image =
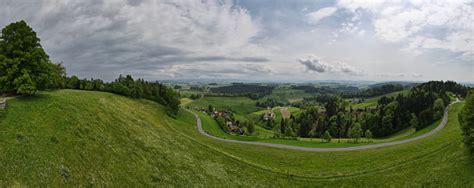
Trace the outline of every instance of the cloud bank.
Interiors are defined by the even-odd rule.
[[[55,62],[63,61],[69,74],[110,80],[121,74],[130,74],[150,80],[208,78],[278,80],[282,81],[324,79],[369,79],[379,80],[391,78],[410,79],[441,79],[474,80],[474,34],[474,13],[472,1],[388,1],[382,2],[351,0],[328,1],[220,0],[193,1],[189,0],[164,1],[158,0],[84,0],[80,1],[62,0],[0,0],[0,27],[24,19],[38,34],[46,51]],[[305,56],[316,52],[322,58]]]
[[[157,1],[153,0],[133,1],[57,1],[53,2],[46,0],[30,1],[2,0],[0,10],[0,27],[19,20],[26,20],[38,33],[44,47],[55,61],[64,61],[69,73],[111,79],[119,74],[131,74],[143,76],[145,70],[159,70],[175,64],[198,62],[232,62],[255,63],[269,61],[265,49],[252,42],[252,38],[256,36],[261,29],[258,22],[252,19],[246,9],[236,6],[230,1]]]

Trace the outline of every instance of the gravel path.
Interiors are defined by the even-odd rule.
[[[422,139],[430,136],[436,133],[445,127],[447,123],[448,119],[448,111],[450,106],[461,101],[457,100],[452,103],[445,109],[443,118],[440,124],[436,128],[425,134],[415,137],[403,140],[376,144],[360,146],[339,148],[315,148],[295,146],[280,144],[267,143],[259,142],[243,141],[227,139],[220,138],[209,134],[205,132],[202,128],[202,124],[200,119],[198,115],[194,112],[190,110],[186,109],[186,110],[194,115],[196,119],[198,131],[203,135],[211,138],[225,142],[234,143],[239,143],[243,144],[256,145],[271,147],[278,148],[295,150],[304,151],[322,152],[339,151],[348,151],[361,150],[385,147],[407,143]]]

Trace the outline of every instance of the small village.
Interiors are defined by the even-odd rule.
[[[194,107],[194,110],[196,110],[207,114],[213,118],[223,130],[229,133],[233,133],[239,135],[244,135],[245,131],[240,121],[235,119],[233,116],[232,112],[228,110],[223,110],[219,111],[210,105],[208,109],[200,107]]]

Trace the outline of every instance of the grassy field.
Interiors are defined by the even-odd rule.
[[[193,103],[193,100],[188,98],[181,98],[180,101],[181,105],[184,106],[185,106],[191,103],[192,101]]]
[[[276,99],[277,101],[284,102],[294,102],[302,100],[305,97],[309,97],[313,95],[308,93],[307,93],[302,90],[295,90],[288,87],[277,87],[279,88],[275,88],[270,95],[266,96],[261,99],[258,100],[261,101],[265,101],[269,98]]]
[[[206,96],[200,100],[193,102],[191,106],[198,106],[206,108],[211,104],[216,108],[219,109],[230,109],[234,111],[238,114],[243,115],[248,114],[252,112],[258,111],[264,109],[256,106],[256,102],[246,97],[208,97]]]
[[[386,148],[348,152],[305,152],[239,144],[225,143],[203,136],[196,131],[194,115],[182,111],[175,120],[165,115],[164,107],[147,100],[137,100],[106,93],[68,90],[43,93],[39,96],[27,98],[23,97],[10,100],[5,116],[0,117],[0,187],[19,186],[45,187],[96,186],[182,186],[300,186],[389,187],[411,186],[474,187],[474,160],[468,156],[467,151],[462,144],[457,116],[461,105],[457,104],[451,110],[448,126],[440,132],[428,138],[410,143]]]

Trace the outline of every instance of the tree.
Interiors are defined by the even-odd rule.
[[[416,129],[416,130],[420,130],[422,129],[433,122],[433,109],[432,111],[431,107],[420,112],[418,120],[419,120],[418,128],[417,126]]]
[[[381,135],[379,136],[385,136],[389,134],[391,130],[393,119],[393,112],[391,111],[389,111],[383,116],[382,121],[382,125],[380,127],[380,131]]]
[[[255,131],[255,126],[253,122],[247,122],[247,129],[249,134],[253,134]]]
[[[417,118],[415,114],[413,113],[411,113],[411,116],[410,125],[415,128],[419,127],[419,123]]]
[[[280,131],[282,134],[286,134],[285,133],[287,129],[287,122],[285,118],[282,118],[280,124]]]
[[[40,44],[40,40],[32,28],[27,25],[25,21],[18,21],[20,22],[12,23],[3,28],[0,38],[0,92],[10,92],[20,94],[34,94],[40,90],[44,90],[53,87],[55,79],[61,77],[56,74],[60,74],[60,69],[55,69],[55,65],[51,63],[48,56],[45,52]]]
[[[50,86],[48,87],[51,89],[61,88],[65,88],[66,86],[66,79],[65,81],[66,75],[66,70],[64,66],[63,67],[62,62],[57,64],[52,64],[53,71],[52,78],[52,82]]]
[[[325,106],[326,111],[326,115],[329,117],[330,117],[336,114],[337,112],[337,98],[333,97],[331,97],[327,102]]]
[[[67,88],[74,89],[78,89],[80,88],[80,84],[79,80],[77,76],[74,75],[70,77],[67,82]]]
[[[364,136],[365,134],[365,136],[368,141],[368,142],[372,142],[372,138],[373,138],[372,132],[368,129],[367,131],[366,129]]]
[[[213,113],[214,111],[214,107],[210,104],[208,107],[208,113]]]
[[[292,137],[296,136],[296,135],[291,127],[287,127],[284,133],[284,135],[288,137]]]
[[[354,138],[354,143],[357,143],[358,141],[362,136],[363,132],[362,131],[361,125],[358,123],[354,123],[352,127],[350,129],[348,135],[350,138]]]
[[[266,128],[268,129],[272,129],[274,125],[274,121],[271,119],[270,119],[266,121]]]
[[[458,117],[461,125],[462,133],[464,137],[463,141],[464,143],[473,154],[474,152],[474,91],[471,91],[467,97],[465,101],[466,101],[463,108],[462,108],[461,112]]]
[[[434,101],[433,108],[434,111],[433,118],[434,119],[436,120],[441,118],[442,117],[445,106],[444,102],[442,98],[438,98]]]
[[[325,131],[325,133],[323,135],[323,141],[330,143],[331,142],[331,138],[332,138],[329,132],[330,131]]]

